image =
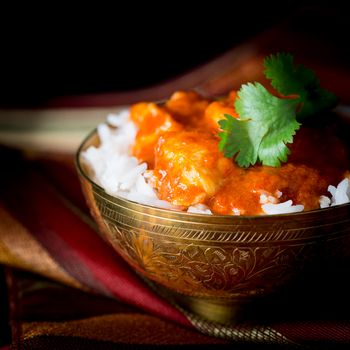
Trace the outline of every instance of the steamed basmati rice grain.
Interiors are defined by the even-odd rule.
[[[331,202],[331,206],[343,204],[350,202],[350,187],[349,180],[350,179],[346,178],[339,183],[337,187],[331,186],[331,184],[328,188],[328,190],[332,195]]]
[[[212,215],[212,213],[208,206],[199,203],[189,207],[187,211],[188,213],[192,213],[203,214]]]
[[[329,207],[331,203],[331,199],[326,196],[322,195],[321,197],[320,195],[319,202],[320,204],[320,208],[325,208]]]
[[[239,209],[235,208],[234,208],[232,212],[232,215],[237,215],[237,216],[241,215],[241,213]]]
[[[123,109],[125,110],[121,110],[118,114],[109,114],[106,119],[107,119],[107,124],[113,127],[123,128],[129,121],[129,117],[130,113],[128,109]]]
[[[282,192],[278,191],[278,193],[279,197],[277,198],[271,195],[267,192],[262,193],[260,196],[260,204],[267,204],[269,203],[276,204],[278,203],[278,199],[282,194]]]
[[[348,178],[344,178],[336,187],[332,185],[328,185],[328,191],[331,195],[331,198],[330,198],[326,196],[321,196],[319,202],[320,200],[320,208],[325,208],[331,206],[339,205],[343,204],[348,203],[350,202],[350,182]]]
[[[261,207],[264,213],[267,214],[277,214],[292,213],[299,212],[304,210],[304,206],[302,205],[293,205],[292,201],[290,200],[285,202],[279,203],[278,202],[278,198],[282,197],[282,192],[277,190],[276,194],[277,198],[271,195],[267,192],[260,195],[260,199]]]
[[[302,205],[293,205],[293,204],[292,200],[288,200],[288,201],[276,204],[271,203],[263,204],[262,206],[263,212],[270,215],[273,214],[280,214],[293,213],[300,212],[304,210],[304,206]]]

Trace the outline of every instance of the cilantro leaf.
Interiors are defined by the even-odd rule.
[[[236,119],[231,116],[226,114],[224,120],[218,121],[222,130],[219,134],[220,140],[219,147],[224,153],[226,157],[235,157],[236,162],[242,167],[247,167],[254,164],[259,160],[262,164],[276,167],[280,165],[280,161],[285,162],[289,153],[286,143],[291,143],[293,140],[293,136],[300,125],[296,120],[296,110],[298,103],[297,99],[281,99],[272,95],[259,83],[249,83],[242,86],[238,93],[238,98],[235,103],[235,107],[241,119]]]
[[[235,161],[242,167],[247,167],[255,164],[258,158],[258,151],[261,141],[261,140],[268,130],[265,128],[256,128],[256,123],[249,119],[242,120],[233,118],[231,115],[225,114],[225,118],[219,121],[220,126],[223,131],[218,134],[221,139],[219,145],[219,149],[224,152],[225,157],[230,158],[236,155]]]
[[[279,53],[275,55],[271,55],[264,60],[265,69],[264,73],[267,78],[271,80],[271,85],[278,91],[284,95],[298,95],[302,107],[297,116],[298,120],[302,120],[323,110],[332,108],[336,105],[337,99],[335,95],[328,91],[321,88],[320,83],[314,72],[302,65],[295,65],[293,57],[291,54]]]

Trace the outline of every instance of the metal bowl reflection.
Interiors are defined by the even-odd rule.
[[[350,204],[319,210],[292,214],[265,216],[234,216],[202,215],[166,210],[140,204],[109,195],[90,178],[89,171],[81,161],[81,152],[91,145],[99,142],[95,131],[82,144],[77,153],[76,163],[82,187],[89,207],[102,235],[125,260],[141,275],[154,283],[183,306],[209,319],[221,322],[226,322],[236,318],[238,308],[251,300],[274,293],[277,289],[290,285],[300,273],[311,272],[332,261],[346,259],[350,254]]]

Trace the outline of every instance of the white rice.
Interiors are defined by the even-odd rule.
[[[337,187],[335,187],[331,185],[328,187],[328,192],[330,192],[332,197],[330,199],[330,204],[331,206],[344,204],[349,202],[350,200],[350,182],[348,178],[345,178],[339,183]]]
[[[187,211],[188,213],[192,213],[203,214],[211,215],[212,213],[208,206],[207,206],[203,204],[199,203],[189,207]]]
[[[146,183],[143,173],[147,170],[147,164],[143,163],[139,164],[137,159],[130,155],[130,147],[134,142],[137,130],[135,126],[129,119],[129,111],[123,111],[115,115],[108,115],[107,120],[108,124],[116,128],[112,128],[104,124],[99,125],[97,129],[101,144],[98,148],[91,146],[82,154],[83,159],[92,171],[94,180],[109,194],[113,196],[116,195],[143,204],[169,209],[178,209],[170,203],[159,199],[151,186]]]
[[[329,207],[331,203],[331,199],[326,196],[322,195],[321,195],[319,199],[320,207],[320,208],[324,208]]]
[[[283,202],[274,204],[275,203],[270,203],[262,204],[261,207],[265,214],[269,214],[270,215],[274,214],[291,213],[300,212],[304,210],[304,206],[302,205],[293,205],[292,199],[287,201]]]
[[[135,140],[137,130],[134,124],[129,118],[129,110],[124,110],[116,114],[107,115],[107,124],[100,124],[97,129],[100,140],[100,147],[90,146],[82,155],[84,161],[91,170],[94,180],[109,194],[113,196],[116,195],[141,204],[149,205],[161,208],[179,210],[179,208],[166,201],[159,199],[155,191],[146,181],[144,174],[147,169],[147,164],[143,163],[139,164],[137,159],[131,155],[130,150]],[[279,199],[283,194],[278,190],[274,195],[267,192],[262,192],[260,196],[260,201],[262,209],[265,214],[279,214],[300,212],[304,210],[304,206],[300,204],[293,204],[292,200],[280,203]],[[331,197],[321,196],[319,200],[321,208],[342,204],[350,202],[350,182],[348,178],[344,178],[336,187],[331,185],[328,187]],[[211,215],[211,210],[206,205],[198,203],[189,207],[187,212]],[[231,215],[240,215],[239,209],[235,209]]]

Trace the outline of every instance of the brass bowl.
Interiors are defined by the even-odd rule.
[[[109,195],[89,177],[89,171],[81,160],[81,152],[91,145],[97,145],[99,142],[96,130],[84,140],[77,153],[76,163],[82,187],[89,207],[102,235],[125,260],[142,276],[159,288],[179,304],[206,318],[224,323],[238,318],[239,308],[250,301],[273,293],[280,288],[290,285],[298,275],[335,261],[348,258],[350,254],[350,204],[300,213],[265,216],[226,216],[193,214],[156,208]]]

